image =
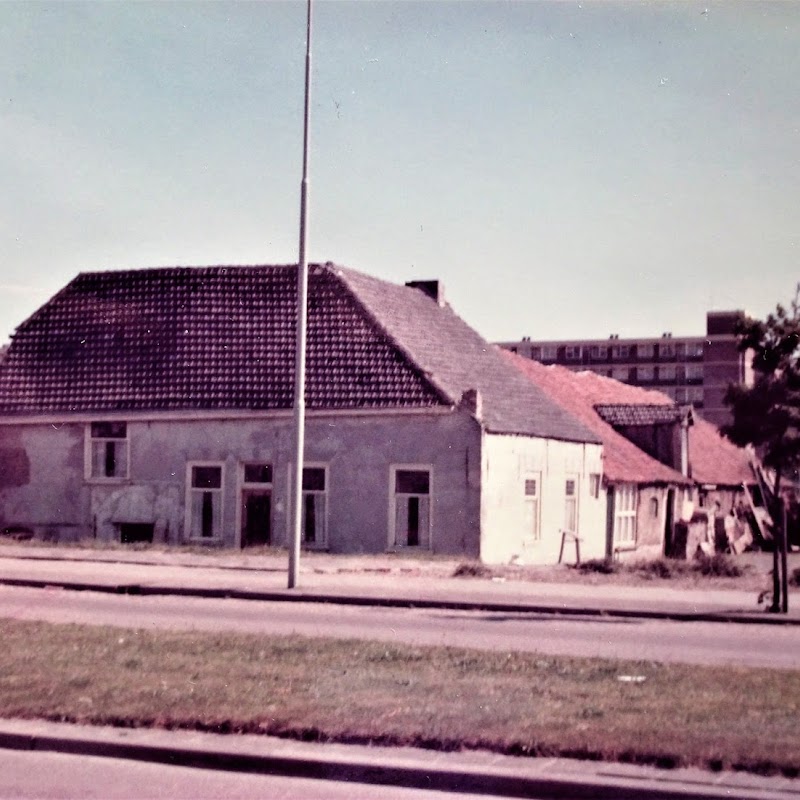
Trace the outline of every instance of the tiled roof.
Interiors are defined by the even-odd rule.
[[[614,427],[633,427],[681,423],[687,416],[691,417],[691,406],[656,404],[641,404],[619,403],[617,404],[595,404],[594,408],[601,418]]]
[[[690,462],[692,467],[692,476],[698,483],[722,486],[739,486],[743,483],[752,484],[756,481],[750,464],[751,460],[750,452],[737,446],[722,436],[717,426],[695,413],[689,437]]]
[[[17,414],[217,409],[254,410],[289,409],[293,402],[295,337],[296,265],[243,267],[171,268],[81,274],[18,328],[0,371],[0,414]],[[457,405],[466,389],[478,389],[482,396],[484,425],[488,430],[576,441],[597,442],[597,437],[530,383],[448,307],[440,305],[419,290],[389,283],[327,263],[310,267],[306,400],[309,410],[416,408]]]
[[[668,397],[660,393],[633,387],[590,372],[573,372],[561,366],[547,366],[503,350],[504,357],[532,382],[597,434],[604,444],[604,475],[612,482],[647,484],[668,484],[687,485],[691,482],[678,472],[646,454],[599,416],[595,409],[595,405],[630,405],[640,403],[648,407],[661,406],[671,411],[675,406]]]
[[[496,433],[524,434],[561,440],[600,443],[597,435],[531,383],[507,362],[496,347],[485,340],[446,305],[441,306],[421,291],[385,282],[365,274],[338,267],[338,272],[369,311],[381,324],[391,337],[453,402],[457,402],[466,390],[478,389],[483,400],[483,424],[488,431]]]
[[[0,413],[24,412],[201,409],[286,409],[292,407],[294,382],[296,266],[155,269],[81,274],[19,328],[0,371]],[[306,399],[309,408],[347,408],[422,407],[442,404],[443,398],[416,366],[397,349],[377,324],[361,311],[359,303],[329,268],[317,267],[310,269]]]

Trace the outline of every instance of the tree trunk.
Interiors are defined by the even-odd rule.
[[[773,590],[772,605],[769,609],[771,613],[781,613],[783,608],[782,597],[783,581],[781,575],[783,544],[782,546],[783,518],[779,498],[781,474],[778,468],[775,478],[774,502],[771,511],[773,522]],[[768,498],[764,497],[765,505]]]
[[[781,558],[782,582],[782,600],[781,609],[784,614],[788,613],[788,550],[788,540],[787,509],[785,503],[782,504]]]

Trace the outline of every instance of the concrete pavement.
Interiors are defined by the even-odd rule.
[[[718,800],[723,797],[744,800],[800,800],[800,780],[776,776],[761,776],[731,772],[715,773],[695,768],[659,769],[654,767],[552,758],[507,757],[481,751],[445,753],[408,748],[312,743],[248,735],[224,735],[194,732],[97,727],[42,721],[0,719],[0,748],[56,752],[138,760],[191,767],[419,788],[431,791],[465,792],[503,797],[570,798],[613,798],[617,800]]]
[[[788,615],[769,614],[757,603],[756,592],[737,589],[673,588],[668,585],[625,586],[616,583],[568,582],[451,577],[456,562],[340,557],[312,554],[301,559],[299,588],[287,590],[285,557],[281,555],[254,556],[222,552],[212,555],[150,550],[102,550],[3,544],[0,548],[0,583],[33,587],[56,586],[68,589],[137,594],[166,594],[205,597],[230,597],[253,600],[320,602],[327,603],[598,616],[789,625],[800,625],[800,598],[795,591]]]

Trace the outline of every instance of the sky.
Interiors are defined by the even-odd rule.
[[[800,270],[800,2],[531,2],[314,0],[308,260],[333,261],[393,282],[439,278],[455,311],[490,341],[620,336],[699,335],[705,332],[705,311],[742,308],[759,317],[792,298]],[[79,272],[181,265],[293,263],[297,262],[306,19],[304,2],[26,2],[0,1],[0,341]]]

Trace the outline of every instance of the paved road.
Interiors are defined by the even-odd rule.
[[[533,651],[555,654],[706,664],[729,664],[800,669],[800,630],[796,627],[776,627],[719,623],[546,616],[542,615],[455,611],[436,609],[406,609],[300,603],[261,602],[164,596],[121,596],[99,593],[0,586],[0,615],[15,618],[144,628],[230,630],[256,633],[348,637],[429,645],[473,646],[487,649]]]
[[[430,792],[414,789],[343,782],[208,770],[92,756],[81,756],[58,753],[0,750],[0,798],[19,800],[59,800],[66,798],[109,800],[202,800],[268,798],[272,800],[374,800],[377,796],[383,800],[423,800],[431,796]],[[483,795],[437,792],[434,796],[447,800],[487,797]]]

